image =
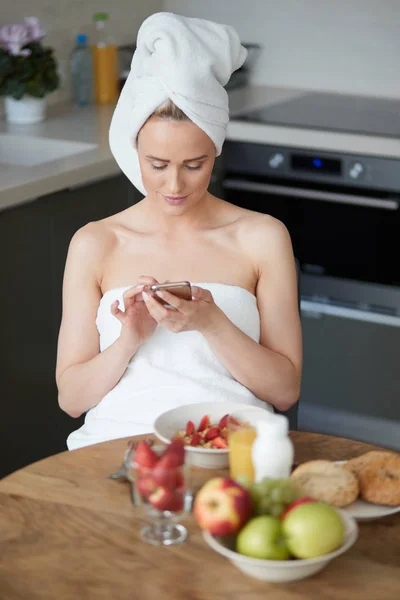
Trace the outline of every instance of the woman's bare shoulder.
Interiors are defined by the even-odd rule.
[[[96,255],[101,255],[109,251],[112,246],[116,243],[116,236],[112,222],[108,218],[98,221],[88,223],[76,231],[71,240],[70,248],[79,254],[85,254],[90,253],[91,256]]]
[[[284,243],[291,240],[287,229],[283,222],[268,214],[261,213],[226,203],[228,211],[236,227],[238,238],[244,242],[247,247],[260,247],[264,249],[268,246],[274,246],[277,242]]]

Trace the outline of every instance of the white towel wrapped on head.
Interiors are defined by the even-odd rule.
[[[111,150],[120,168],[135,186],[145,195],[136,148],[137,133],[152,113],[169,99],[211,138],[216,148],[217,157],[221,152],[229,119],[228,95],[224,88],[232,73],[244,63],[248,52],[241,44],[237,33],[232,27],[200,19],[184,17],[170,13],[157,13],[145,20],[138,33],[137,48],[132,60],[130,73],[122,91],[111,122],[109,138]]]

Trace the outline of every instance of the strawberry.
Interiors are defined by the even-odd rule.
[[[154,508],[161,511],[180,512],[183,508],[183,498],[181,493],[175,492],[160,487],[149,497],[149,501]]]
[[[183,475],[180,471],[180,467],[174,468],[164,468],[160,463],[153,469],[152,473],[154,480],[158,486],[163,487],[169,490],[174,491],[182,484]]]
[[[171,442],[162,456],[159,460],[157,466],[164,469],[168,469],[182,466],[184,464],[185,454],[184,445],[182,439],[176,439]]]
[[[223,449],[227,449],[228,447],[226,440],[219,436],[212,440],[212,446],[216,448]]]
[[[200,424],[197,431],[200,432],[204,431],[209,425],[210,423],[210,419],[208,415],[205,415],[201,420]]]
[[[219,424],[219,428],[222,429],[226,428],[228,425],[229,414],[226,414],[220,419]]]
[[[194,433],[191,440],[190,445],[191,446],[196,446],[201,442],[202,438],[200,434],[201,433]]]
[[[233,417],[229,415],[228,419],[228,423],[232,425],[239,426],[242,424],[239,421]]]
[[[208,429],[205,435],[205,439],[208,441],[218,437],[220,435],[220,431],[218,427],[214,426]]]
[[[188,436],[192,435],[195,431],[195,426],[193,422],[189,420],[187,423],[186,428],[186,435]]]
[[[155,466],[158,461],[158,457],[156,454],[145,440],[139,441],[139,443],[135,451],[134,458],[134,463],[138,464],[140,467],[151,468]]]
[[[143,475],[138,477],[135,484],[138,491],[141,496],[148,498],[152,493],[156,491],[157,485],[154,478],[150,475]]]

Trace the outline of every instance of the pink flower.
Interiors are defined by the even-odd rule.
[[[0,45],[4,47],[11,55],[27,55],[26,52],[30,55],[30,50],[21,50],[22,47],[29,43],[30,40],[28,28],[23,24],[13,24],[9,25],[6,25],[0,28]]]
[[[32,52],[28,49],[22,49],[26,44],[40,40],[47,34],[42,28],[37,18],[33,17],[24,18],[24,23],[6,25],[0,28],[0,44],[6,51],[15,56],[29,56]]]
[[[23,20],[25,25],[28,29],[30,40],[29,42],[38,41],[45,37],[46,33],[42,28],[39,21],[36,17],[28,17]]]

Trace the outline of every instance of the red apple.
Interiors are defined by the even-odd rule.
[[[158,487],[155,492],[150,495],[149,500],[152,506],[158,510],[162,511],[179,512],[183,510],[183,498],[182,493],[165,489],[166,488]]]
[[[248,491],[231,479],[223,477],[218,477],[210,480],[201,488],[196,497],[194,504],[194,516],[201,529],[207,530],[214,535],[229,535],[238,531],[252,514],[252,504],[251,497]]]
[[[314,498],[306,496],[303,497],[298,499],[289,504],[280,517],[282,521],[287,515],[288,515],[291,510],[302,504],[304,504],[310,502],[318,502]]]

